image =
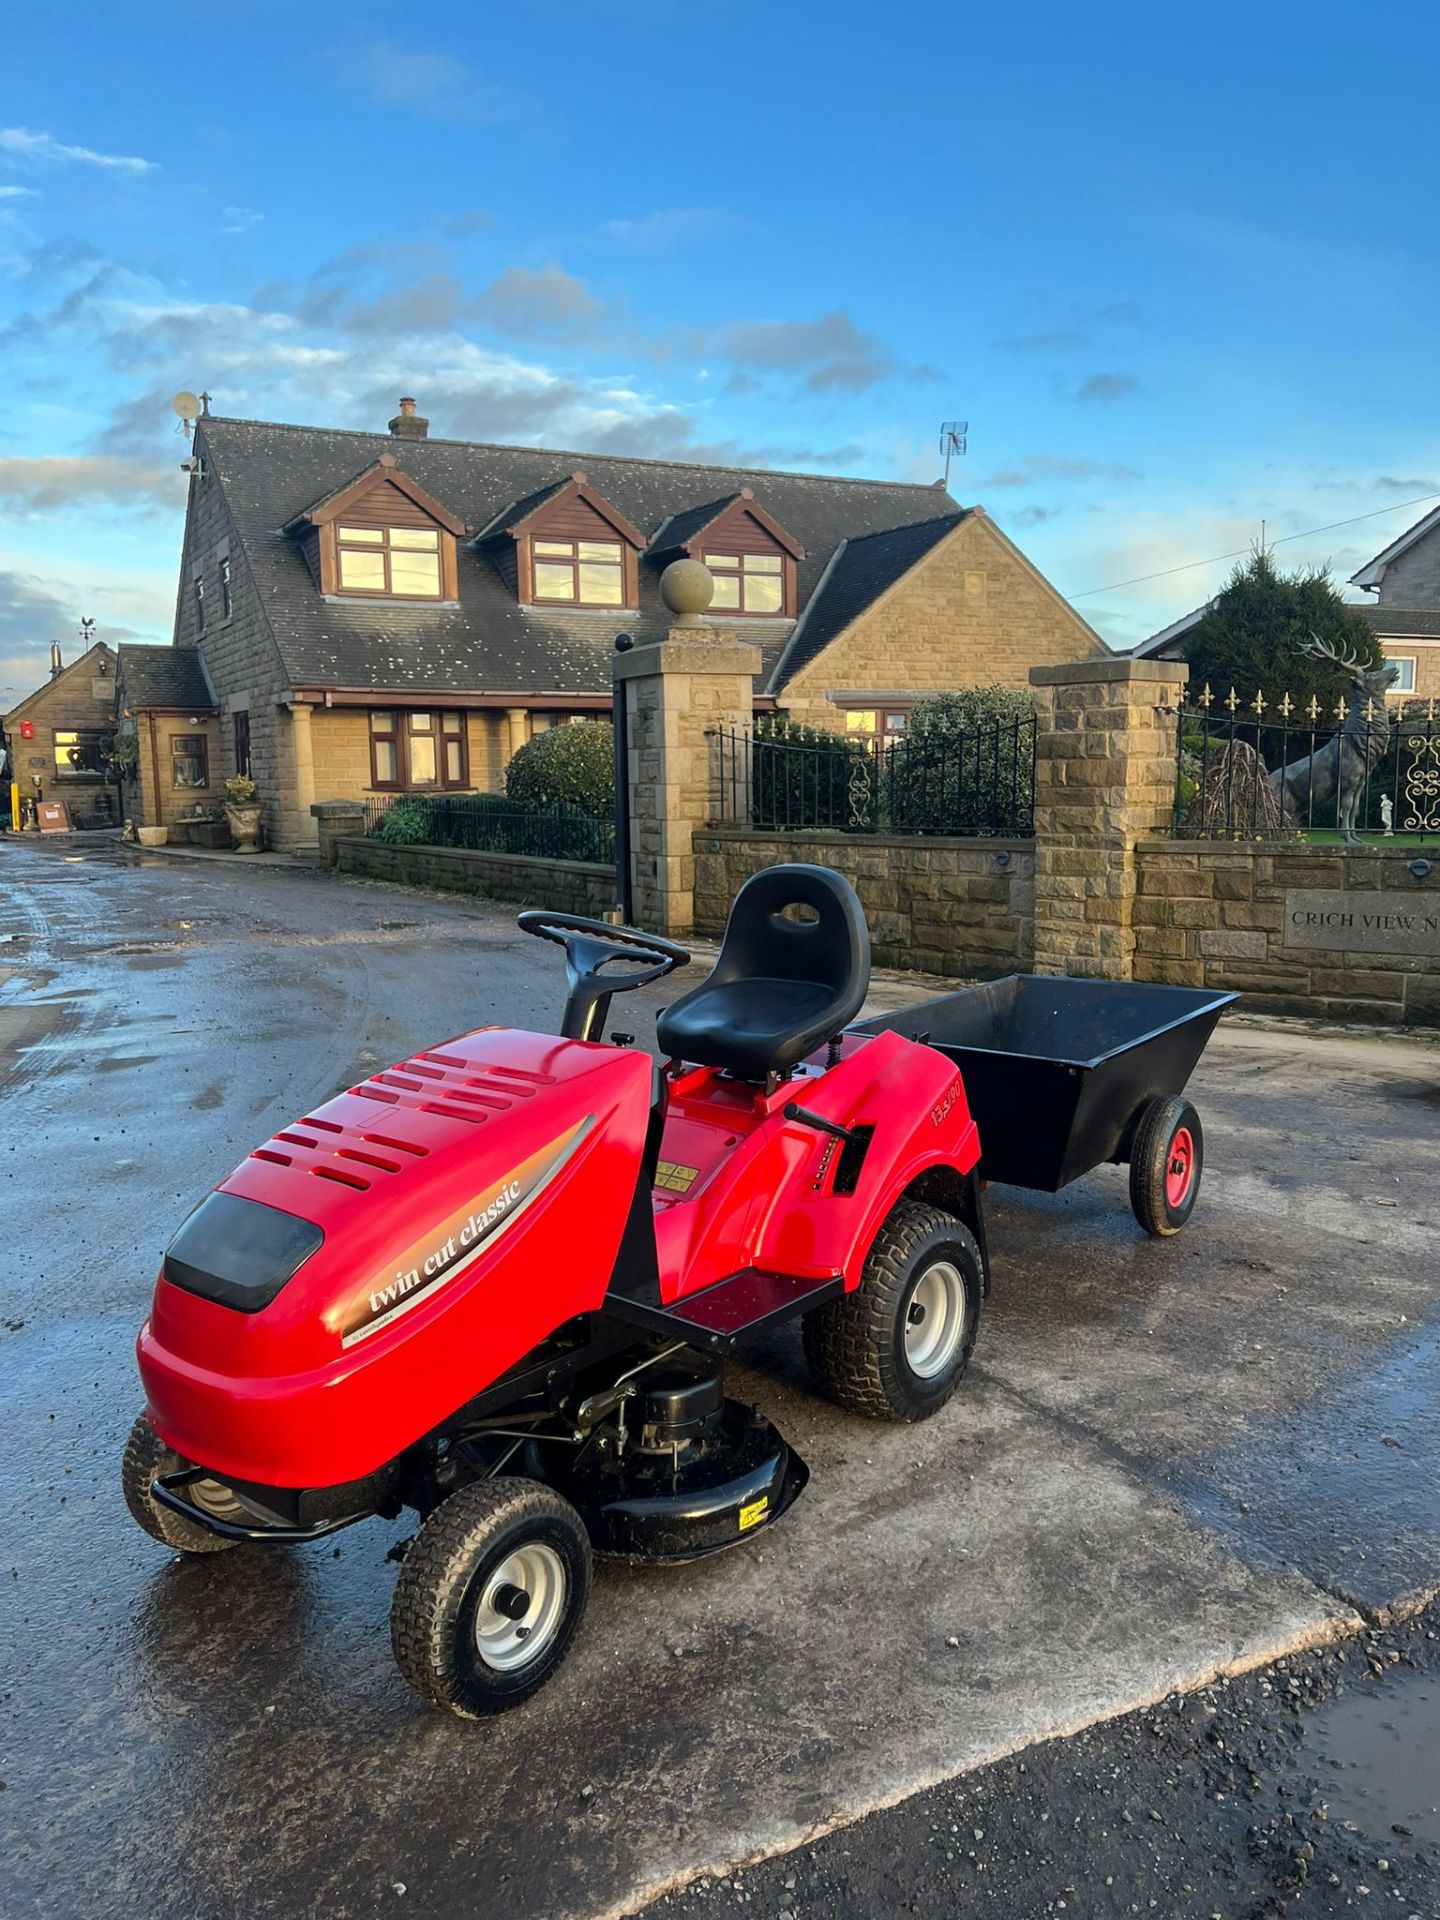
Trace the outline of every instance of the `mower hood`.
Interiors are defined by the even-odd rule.
[[[186,1220],[168,1247],[138,1354],[156,1429],[179,1453],[247,1479],[285,1486],[333,1484],[369,1471],[420,1437],[575,1315],[601,1306],[637,1186],[651,1101],[651,1062],[640,1053],[510,1029],[484,1028],[389,1067],[313,1110],[257,1148]]]

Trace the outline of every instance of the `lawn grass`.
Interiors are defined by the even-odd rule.
[[[1378,830],[1360,829],[1360,839],[1365,845],[1403,850],[1407,848],[1440,848],[1440,834],[1410,834],[1396,833],[1388,837]],[[1312,829],[1302,833],[1299,837],[1304,844],[1327,845],[1346,845],[1343,835],[1337,829]]]

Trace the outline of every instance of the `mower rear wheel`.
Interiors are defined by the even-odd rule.
[[[591,1547],[583,1522],[571,1504],[540,1483],[517,1477],[499,1477],[467,1486],[449,1496],[427,1519],[403,1559],[390,1611],[394,1656],[407,1682],[424,1700],[464,1718],[484,1718],[521,1704],[549,1679],[563,1660],[587,1603],[592,1567]]]
[[[978,1330],[983,1284],[981,1256],[973,1235],[957,1218],[932,1206],[901,1200],[883,1223],[868,1255],[860,1285],[812,1312],[804,1321],[804,1345],[809,1364],[830,1396],[849,1410],[875,1418],[915,1422],[937,1412],[953,1394],[971,1356]]]
[[[154,1539],[178,1551],[192,1554],[215,1553],[239,1544],[190,1521],[156,1501],[150,1489],[158,1476],[183,1471],[195,1464],[166,1447],[143,1414],[137,1418],[128,1436],[122,1460],[122,1491],[128,1509],[139,1526]],[[190,1498],[200,1504],[211,1505],[225,1518],[233,1517],[225,1508],[234,1498],[218,1481],[196,1481],[189,1490]]]
[[[1129,1184],[1132,1210],[1139,1224],[1153,1237],[1167,1237],[1181,1230],[1196,1204],[1203,1165],[1203,1134],[1198,1113],[1189,1099],[1179,1096],[1153,1098],[1142,1110],[1135,1131],[1131,1152]]]

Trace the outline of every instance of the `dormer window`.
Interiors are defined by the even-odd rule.
[[[591,486],[583,473],[576,472],[510,504],[476,535],[476,548],[489,554],[501,576],[521,604],[558,608],[607,610],[638,607],[637,556],[645,536]]]
[[[533,570],[533,596],[536,602],[558,602],[591,607],[621,607],[625,605],[624,548],[621,542],[543,539],[536,536],[531,543]]]
[[[646,554],[650,564],[658,570],[680,557],[699,559],[710,571],[715,587],[708,612],[713,616],[786,619],[795,617],[797,602],[797,564],[806,557],[803,547],[765,510],[748,487],[738,492],[674,514],[659,527]]]
[[[702,556],[714,579],[714,591],[710,611],[733,611],[750,615],[781,615],[784,607],[783,557],[779,552],[763,553],[729,554],[705,552]]]
[[[341,526],[337,530],[339,576],[338,587],[342,593],[374,594],[397,598],[440,598],[442,594],[440,534],[437,528]]]
[[[455,602],[459,596],[455,540],[467,532],[465,525],[398,466],[394,455],[386,454],[347,485],[288,522],[284,530],[298,541],[317,586],[327,595],[400,601]]]

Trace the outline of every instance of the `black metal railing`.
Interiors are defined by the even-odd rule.
[[[496,795],[399,794],[366,799],[365,834],[398,845],[421,845],[513,854],[524,857],[614,862],[615,822],[596,819],[579,807],[524,808]]]
[[[914,734],[883,747],[843,739],[794,741],[731,728],[712,730],[712,807],[718,821],[766,830],[1011,837],[1032,836],[1036,721],[1031,714],[955,732]]]
[[[1259,839],[1440,838],[1440,720],[1434,700],[1384,703],[1359,691],[1325,706],[1315,696],[1300,704],[1286,695],[1272,702],[1262,692],[1243,700],[1233,691],[1218,700],[1207,685],[1187,700],[1178,717],[1174,820],[1177,837],[1247,840]]]

